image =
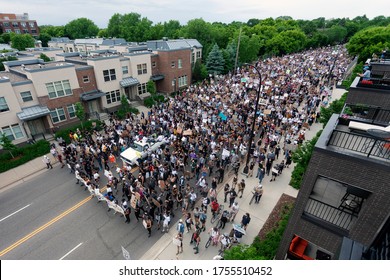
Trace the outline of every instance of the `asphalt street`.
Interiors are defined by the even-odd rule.
[[[0,259],[26,259],[31,260],[38,259],[57,260],[62,258],[76,260],[123,259],[121,246],[125,247],[130,253],[132,259],[137,259],[145,253],[161,236],[162,232],[152,232],[152,236],[148,239],[147,232],[140,222],[138,224],[132,212],[131,217],[131,223],[126,225],[124,218],[118,214],[114,215],[113,211],[107,212],[107,205],[102,202],[98,204],[96,198],[90,199],[89,193],[76,183],[74,176],[66,167],[62,169],[57,165],[52,170],[48,170],[28,181],[0,193]]]

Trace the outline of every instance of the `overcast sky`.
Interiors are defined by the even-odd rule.
[[[146,17],[154,23],[168,21],[172,19],[179,20],[181,24],[186,24],[190,19],[201,18],[209,22],[220,22],[229,23],[233,21],[247,22],[251,18],[263,19],[270,17],[275,18],[279,16],[290,16],[294,19],[313,19],[324,16],[326,19],[347,17],[351,19],[357,16],[365,15],[371,19],[379,15],[390,16],[390,7],[387,0],[373,0],[369,1],[355,0],[249,0],[139,0],[66,0],[62,1],[50,0],[1,0],[0,13],[14,13],[18,14],[29,13],[30,19],[35,19],[39,25],[64,25],[74,19],[85,17],[91,19],[101,28],[106,28],[111,16],[115,13],[123,14],[133,12],[139,13],[142,17]]]

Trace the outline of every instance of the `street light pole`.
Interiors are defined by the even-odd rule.
[[[247,157],[245,166],[243,170],[244,175],[245,174],[248,174],[249,170],[249,163],[251,155],[251,147],[252,145],[254,132],[256,120],[257,119],[258,103],[259,105],[260,94],[262,90],[262,79],[261,74],[259,70],[256,66],[252,65],[256,71],[259,77],[259,83],[257,89],[257,96],[255,106],[254,116],[251,129],[249,141],[247,151]]]

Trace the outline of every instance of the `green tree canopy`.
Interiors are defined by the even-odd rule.
[[[129,13],[123,15],[116,13],[110,18],[107,29],[107,34],[112,37],[118,37],[123,38],[131,42],[140,42],[148,40],[150,37],[150,30],[152,26],[152,22],[145,17],[141,19],[141,15],[137,13]]]
[[[48,47],[48,43],[51,39],[51,36],[49,34],[45,33],[40,33],[39,38],[38,36],[38,41],[39,39],[42,43],[43,48],[44,47]]]
[[[33,48],[35,45],[35,39],[29,34],[19,34],[11,33],[11,44],[12,48],[19,49],[17,50],[22,51],[26,49],[27,48]]]
[[[64,28],[64,31],[65,35],[72,39],[82,38],[89,37],[97,36],[99,29],[95,23],[91,20],[86,18],[80,18],[73,20],[66,24]]]
[[[390,48],[390,25],[385,27],[373,27],[362,30],[356,33],[350,40],[346,46],[348,51],[350,55],[359,55],[359,61],[365,61],[366,59],[371,57],[373,53],[380,54],[383,49]]]
[[[214,45],[207,58],[206,65],[207,70],[209,74],[219,74],[223,73],[224,69],[224,60],[222,52],[216,43]]]
[[[64,26],[57,26],[47,25],[43,25],[38,28],[40,28],[40,32],[41,34],[43,33],[47,34],[52,37],[63,37],[64,35]]]

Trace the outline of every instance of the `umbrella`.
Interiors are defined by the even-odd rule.
[[[233,229],[237,231],[243,233],[241,234],[246,235],[246,233],[245,229],[240,226],[242,225],[234,224],[233,225]]]

